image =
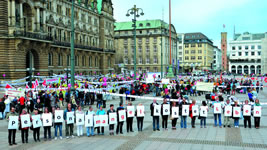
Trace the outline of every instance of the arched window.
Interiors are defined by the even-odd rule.
[[[53,66],[53,55],[54,54],[50,53],[48,55],[48,66]]]
[[[79,57],[77,56],[75,56],[75,66],[79,66]]]
[[[62,66],[63,64],[62,54],[59,53],[58,56],[58,66]]]

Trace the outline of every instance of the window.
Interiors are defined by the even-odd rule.
[[[48,66],[53,66],[53,55],[54,54],[50,53],[48,55]]]
[[[154,46],[154,53],[157,53],[157,46]]]
[[[157,33],[158,30],[156,29],[154,29],[154,33]]]
[[[198,50],[198,54],[201,54],[202,52],[202,50]]]
[[[133,45],[131,51],[132,49],[132,54],[134,54],[135,48],[134,50],[134,46]]]
[[[255,49],[255,45],[252,45],[251,48],[253,51]]]
[[[75,56],[75,66],[79,66],[79,59],[78,61],[79,57],[77,56]]]
[[[242,56],[242,52],[238,52],[238,56]]]
[[[154,56],[154,62],[153,60],[154,64],[156,64],[158,63],[158,59],[157,56]]]
[[[195,54],[195,50],[191,50],[191,54]]]
[[[154,72],[158,72],[158,68],[156,67],[154,67]]]
[[[146,72],[149,72],[149,67],[147,67],[146,70]]]
[[[98,24],[97,19],[94,19],[94,25],[97,26]]]
[[[191,56],[191,60],[195,60],[195,56]]]
[[[235,46],[232,46],[232,50],[235,50]]]
[[[126,39],[124,39],[124,44],[128,44],[128,40]]]
[[[139,60],[139,64],[142,64],[142,57],[140,55]]]
[[[189,54],[189,50],[185,50],[185,54]]]
[[[71,59],[70,55],[67,55],[67,66],[70,66],[70,59]]]
[[[139,27],[143,27],[143,24],[141,23],[140,22]]]
[[[248,56],[248,52],[245,52],[245,56]]]
[[[198,56],[198,60],[202,60],[202,56]]]
[[[62,55],[60,54],[58,54],[58,66],[62,66],[63,61],[62,60]]]
[[[261,52],[258,52],[258,56],[262,55],[261,54]]]
[[[131,60],[131,64],[134,64],[134,56]]]
[[[90,15],[88,18],[88,24],[91,25],[92,21],[92,17]]]
[[[95,57],[95,67],[98,67],[98,59],[99,58]],[[128,59],[127,60],[128,62]]]
[[[182,61],[182,57],[179,57],[179,60]]]
[[[189,60],[189,56],[185,56],[185,60]]]
[[[138,48],[139,53],[142,53],[142,48],[140,44]]]
[[[185,48],[188,48],[189,46],[189,44],[185,44]]]
[[[147,23],[146,26],[150,26],[150,23]]]
[[[261,49],[261,45],[258,45],[258,49]]]
[[[150,51],[149,46],[146,47],[146,52],[149,53]]]
[[[241,50],[242,50],[242,46],[238,46],[238,49]]]
[[[202,44],[198,44],[198,47],[202,47]]]
[[[179,55],[182,55],[182,52],[179,52]]]
[[[124,53],[127,55],[128,54],[128,50],[126,46],[124,49]]]
[[[142,34],[142,31],[139,31],[140,34]]]
[[[125,31],[125,34],[128,35],[128,31]]]
[[[182,49],[182,46],[179,46],[179,49]]]
[[[138,40],[139,45],[141,42],[142,44],[142,39],[140,37]]]
[[[248,50],[248,46],[245,46],[245,50]]]
[[[232,54],[232,56],[237,56],[234,54]]]
[[[146,38],[146,43],[149,43],[149,38]]]
[[[195,44],[191,44],[191,47],[195,47]]]
[[[57,13],[60,14],[62,13],[62,10],[61,5],[57,5]]]
[[[157,38],[155,36],[153,40],[155,44],[156,42],[157,44]]]
[[[146,64],[150,64],[150,59],[148,55],[146,58]]]
[[[251,56],[254,56],[255,54],[255,52],[251,52]]]
[[[89,56],[89,62],[88,60],[89,66],[90,68],[92,65],[92,56]]]
[[[125,57],[124,60],[124,64],[128,64],[128,57]]]

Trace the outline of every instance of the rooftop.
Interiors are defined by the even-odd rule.
[[[263,33],[253,33],[245,32],[242,34],[239,33],[234,35],[234,41],[238,41],[253,40],[260,40],[264,38],[267,38],[267,32]]]

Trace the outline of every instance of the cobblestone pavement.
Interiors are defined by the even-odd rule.
[[[108,127],[105,127],[105,135],[99,135],[92,137],[77,137],[70,139],[63,138],[63,140],[58,140],[44,141],[41,138],[41,142],[35,143],[32,136],[32,131],[29,132],[29,144],[22,144],[20,135],[20,131],[17,131],[16,141],[19,145],[15,146],[8,146],[7,134],[7,122],[2,120],[0,122],[0,150],[9,149],[26,149],[41,150],[45,149],[50,150],[55,149],[59,150],[62,149],[66,150],[71,149],[93,149],[126,150],[132,149],[141,150],[146,149],[150,150],[159,149],[190,149],[194,150],[203,149],[207,150],[212,149],[221,150],[219,149],[247,150],[256,149],[258,150],[263,149],[267,149],[267,106],[263,106],[263,115],[261,119],[261,129],[254,129],[256,128],[249,129],[243,127],[243,120],[240,120],[240,128],[219,128],[213,127],[213,118],[210,110],[207,120],[207,128],[200,128],[200,121],[196,119],[196,128],[190,128],[191,119],[187,117],[188,129],[180,129],[180,118],[177,123],[177,130],[171,130],[171,121],[168,122],[168,130],[154,131],[152,129],[152,119],[150,115],[149,104],[150,106],[151,101],[147,100],[138,99],[132,103],[134,104],[143,103],[146,109],[146,115],[144,121],[144,128],[143,132],[138,132],[137,129],[136,119],[134,119],[134,132],[128,133],[126,131],[126,122],[123,127],[124,132],[125,133],[113,136],[108,135]],[[267,90],[266,87],[259,95],[260,102],[267,102]],[[112,103],[117,107],[120,99],[116,99],[108,102],[107,106]],[[247,99],[247,95],[239,95],[236,96],[241,100]],[[204,100],[204,96],[199,97],[191,97],[197,100]],[[41,137],[43,137],[43,129],[41,129]],[[52,128],[52,135],[54,135],[54,128]],[[252,119],[252,125],[254,125],[254,119]],[[65,129],[63,125],[63,136]],[[76,128],[74,130],[76,134]],[[160,124],[161,126],[161,119]]]

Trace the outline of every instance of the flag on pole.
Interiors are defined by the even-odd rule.
[[[35,83],[36,87],[40,86],[39,85],[39,83],[37,79],[36,78]]]
[[[46,87],[46,80],[45,78],[42,84],[43,87]]]
[[[32,83],[32,89],[36,88],[36,87],[35,83]]]
[[[7,83],[5,88],[7,89],[10,88],[14,88],[12,86]]]

